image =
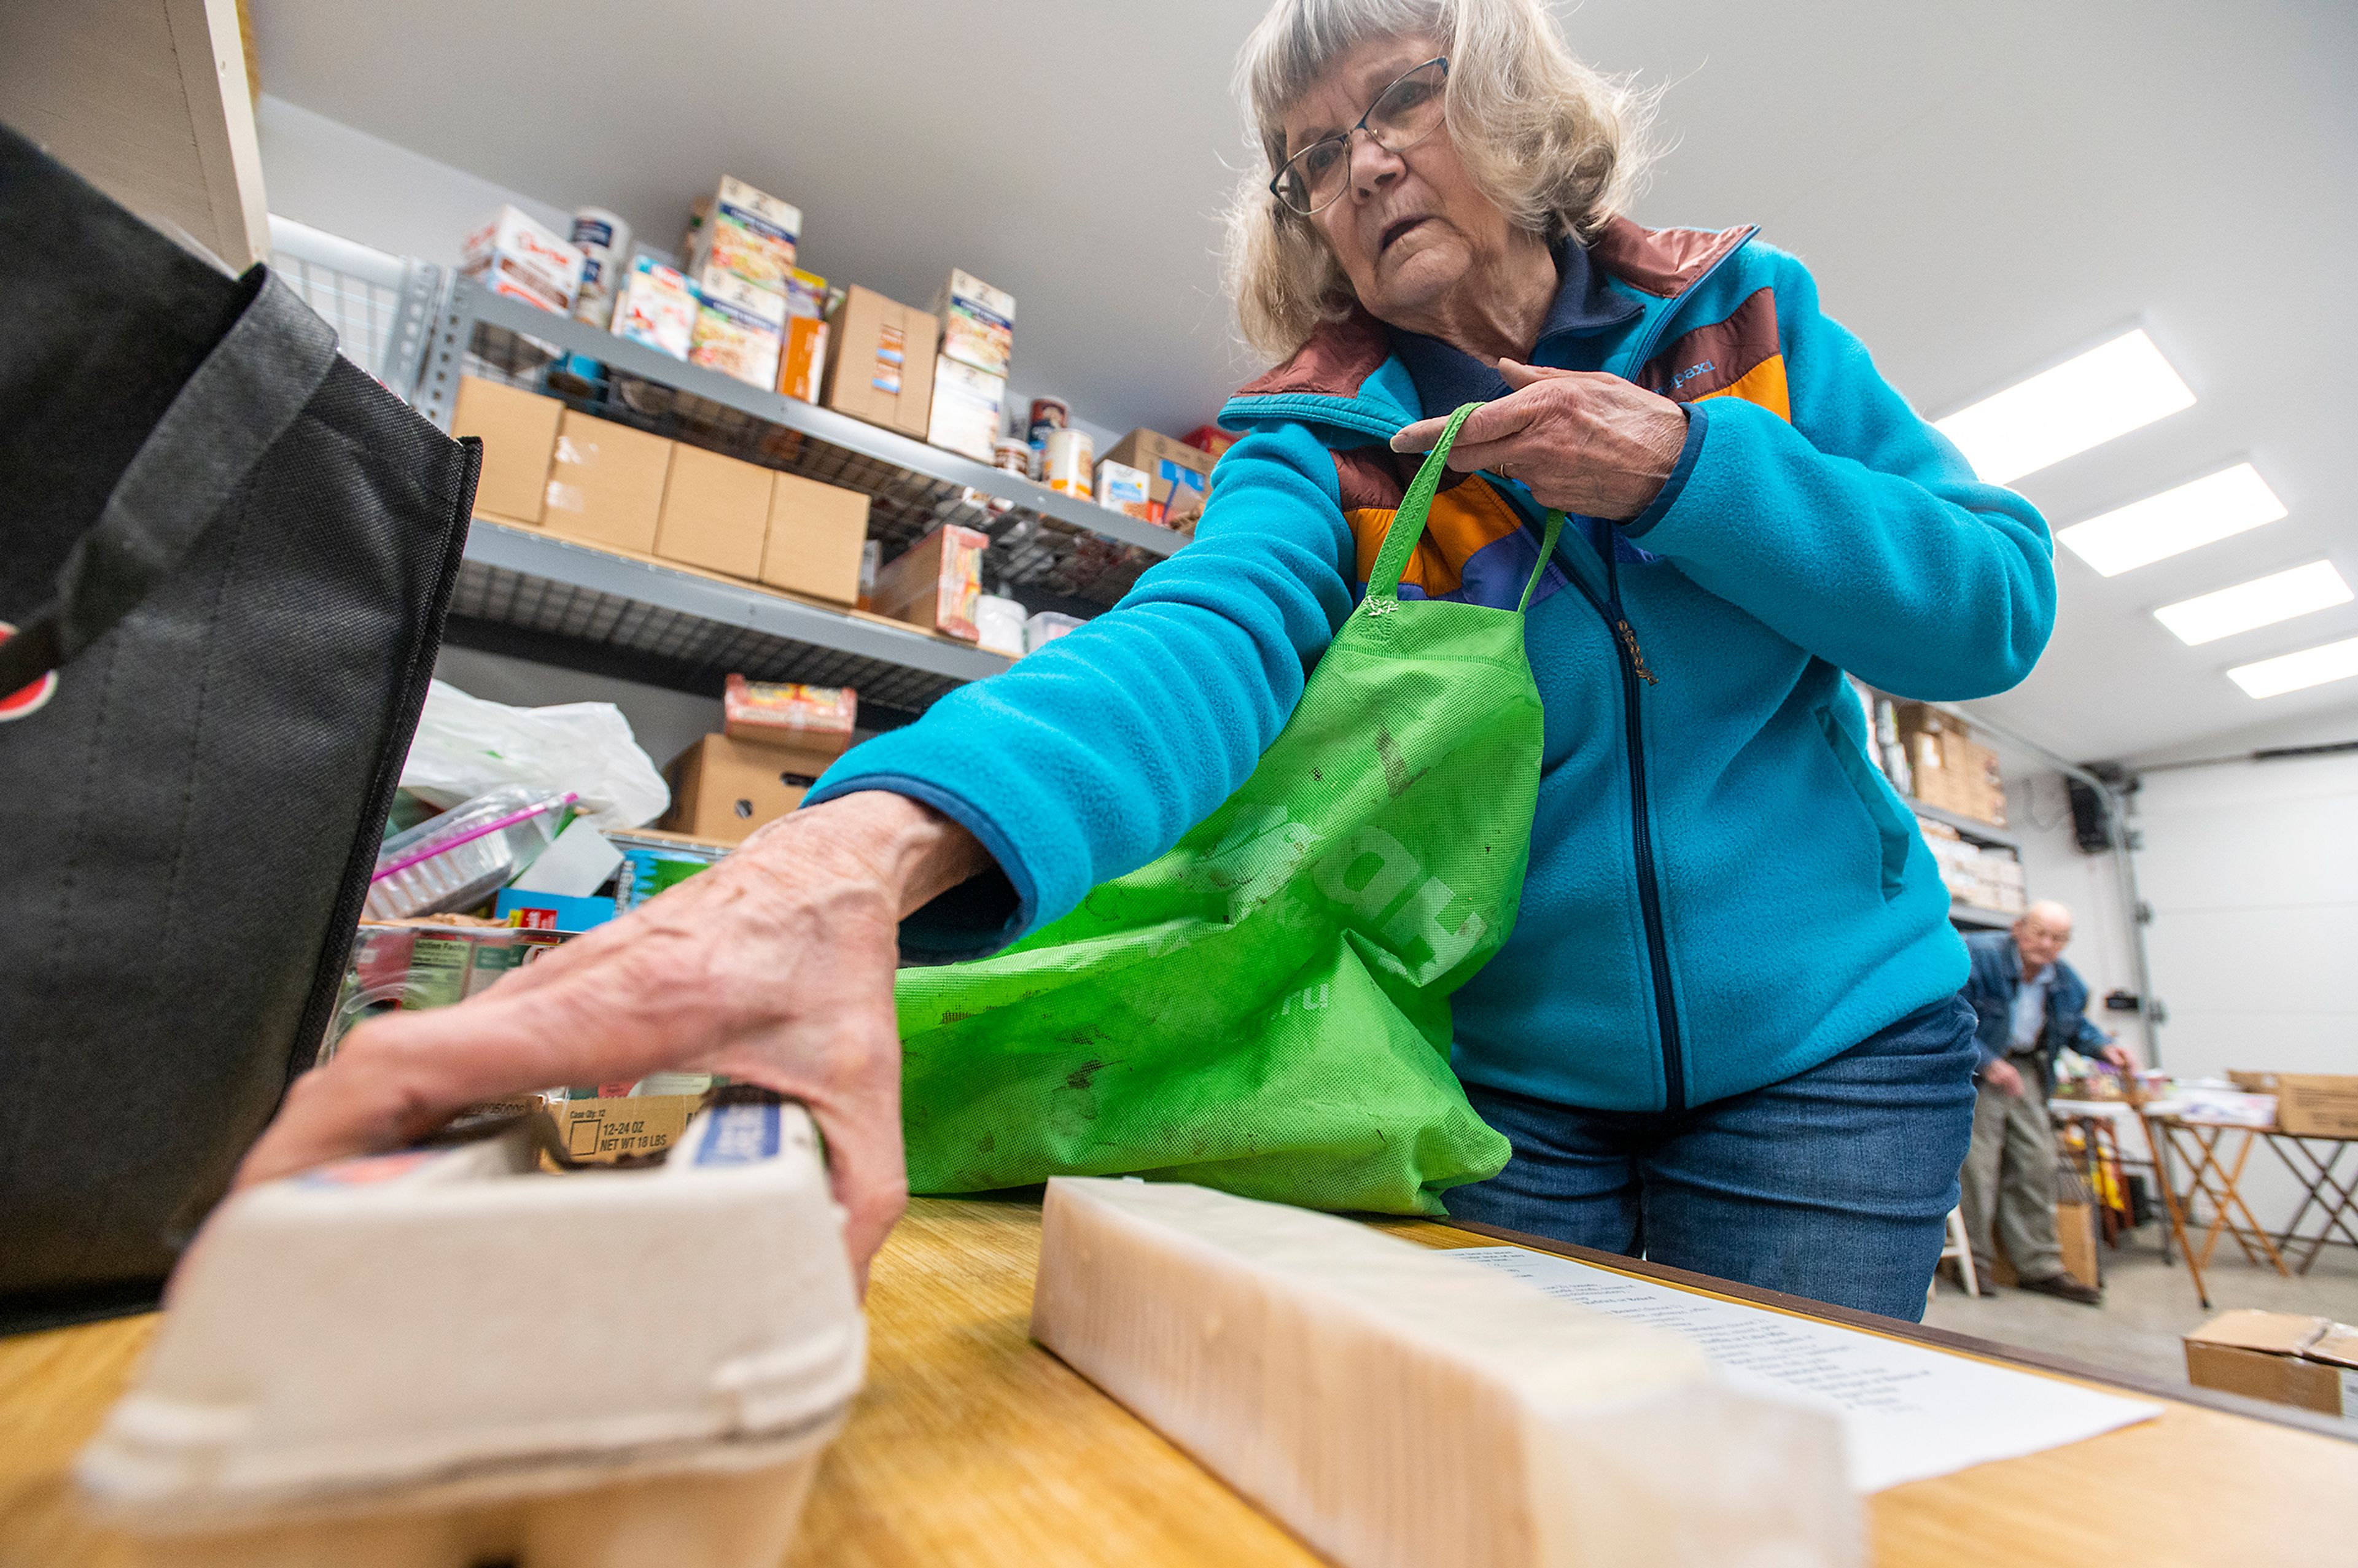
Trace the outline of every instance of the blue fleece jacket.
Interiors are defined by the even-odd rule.
[[[1744,231],[1650,232],[1619,222],[1591,251],[1610,303],[1541,338],[1533,362],[1623,374],[1688,404],[1690,435],[1675,472],[1648,511],[1624,526],[1567,529],[1525,636],[1545,710],[1544,767],[1520,920],[1506,947],[1456,997],[1455,1066],[1466,1080],[1574,1106],[1637,1111],[1704,1103],[1801,1072],[1962,986],[1968,968],[1938,873],[1908,811],[1867,759],[1862,715],[1842,672],[1909,697],[1952,700],[2005,690],[2028,674],[2052,628],[2051,540],[2039,514],[2017,495],[1987,484],[1878,374],[1862,343],[1821,311],[1808,270]],[[1114,611],[842,758],[809,801],[881,786],[928,802],[974,830],[1006,874],[922,911],[903,931],[909,947],[986,952],[1071,909],[1092,885],[1147,863],[1241,784],[1291,712],[1324,646],[1355,602],[1399,486],[1385,480],[1390,436],[1426,413],[1409,367],[1364,318],[1232,399],[1220,422],[1248,433],[1222,458],[1194,542],[1142,576]],[[1536,507],[1509,481],[1470,479],[1413,569],[1426,592],[1489,601],[1536,558]]]

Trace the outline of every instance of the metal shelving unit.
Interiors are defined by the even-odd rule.
[[[2004,830],[1969,816],[1931,805],[1910,796],[1906,798],[1909,808],[1919,816],[1942,823],[1954,829],[1963,837],[1982,844],[2019,850],[2019,839]]]
[[[1035,607],[1085,613],[1110,606],[1148,566],[1177,550],[1184,537],[834,411],[769,392],[486,291],[430,265],[274,219],[272,266],[338,330],[344,352],[447,429],[461,374],[541,389],[552,361],[576,353],[607,367],[603,397],[570,396],[571,405],[666,437],[869,495],[871,534],[890,557],[940,523],[960,524],[989,535],[986,581]],[[917,713],[955,687],[1008,667],[1000,655],[776,594],[478,518],[452,602],[450,640],[687,689],[715,692],[726,673],[859,687],[864,714],[888,723]]]
[[[2003,930],[2011,928],[2017,915],[1977,904],[1952,901],[1949,915],[1952,924],[1980,929]]]

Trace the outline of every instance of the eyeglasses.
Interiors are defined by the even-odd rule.
[[[1271,192],[1293,211],[1307,217],[1332,204],[1349,185],[1352,135],[1363,130],[1376,146],[1392,154],[1403,153],[1430,136],[1444,123],[1448,60],[1440,57],[1415,67],[1393,81],[1378,96],[1351,130],[1314,142],[1288,158],[1269,184]]]

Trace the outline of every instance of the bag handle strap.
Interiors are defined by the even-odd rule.
[[[1404,494],[1370,574],[1366,602],[1387,605],[1397,602],[1401,576],[1424,532],[1430,509],[1446,469],[1446,457],[1466,418],[1484,405],[1475,401],[1458,407],[1452,416]],[[1517,613],[1526,611],[1559,542],[1565,520],[1562,511],[1549,508],[1538,558],[1517,607]],[[1387,610],[1370,609],[1368,614],[1387,613]]]
[[[336,361],[336,335],[290,288],[265,268],[258,294],[178,392],[119,479],[98,518],[71,548],[58,576],[56,595],[0,646],[0,694],[13,693],[71,660],[118,623],[172,573],[306,406]]]

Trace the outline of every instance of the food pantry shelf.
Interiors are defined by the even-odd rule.
[[[2019,840],[2006,831],[1974,818],[1906,796],[1908,806],[1919,817],[1942,823],[1954,829],[1963,837],[1983,844],[2019,849]]]
[[[1011,661],[994,653],[685,569],[643,561],[480,518],[473,523],[450,609],[456,640],[467,641],[470,627],[496,627],[602,653],[614,674],[638,673],[655,684],[693,686],[717,692],[726,674],[859,688],[863,705],[914,715],[958,685],[1007,669]]]
[[[1181,535],[816,405],[759,389],[592,327],[495,296],[463,278],[453,280],[417,384],[415,401],[446,428],[462,373],[535,384],[555,353],[578,354],[603,364],[623,385],[603,412],[688,442],[871,495],[872,532],[893,555],[939,522],[979,527],[993,538],[990,574],[1016,587],[1110,604],[1141,571],[1185,543]]]
[[[1952,923],[1979,929],[2008,929],[2020,917],[2017,914],[1963,902],[1952,902],[1949,914]]]

